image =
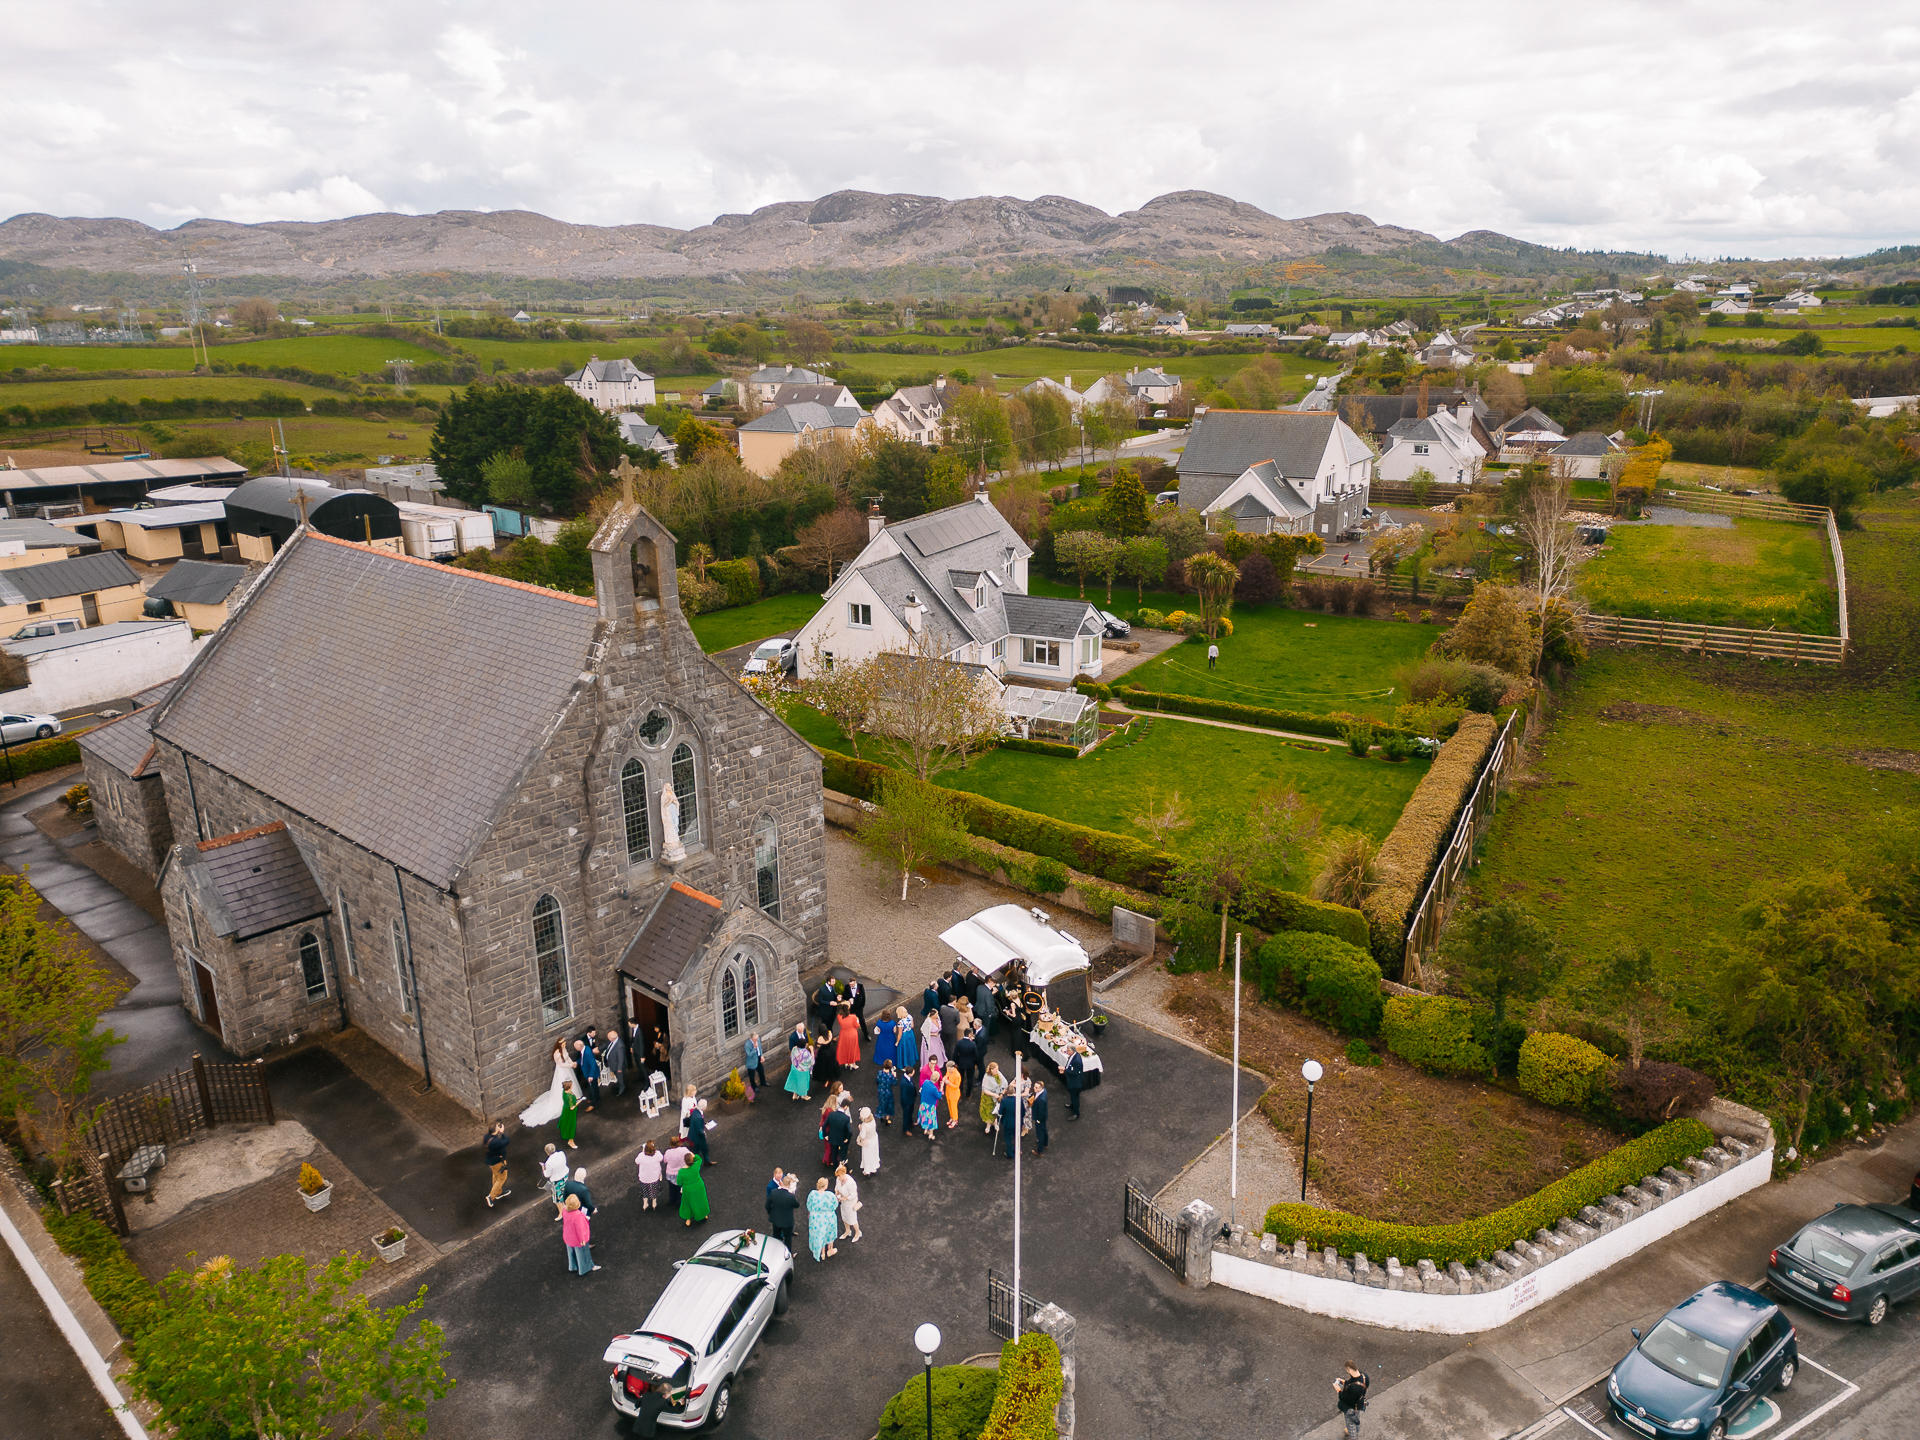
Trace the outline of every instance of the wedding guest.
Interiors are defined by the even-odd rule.
[[[798,1042],[790,1048],[790,1068],[783,1086],[795,1102],[809,1098],[811,1086],[813,1063],[813,1052],[806,1042],[804,1035],[800,1035]]]
[[[881,1065],[876,1074],[876,1096],[873,1111],[880,1123],[890,1127],[894,1110],[896,1073],[892,1060],[888,1060]]]
[[[637,1176],[642,1195],[642,1209],[657,1209],[664,1179],[664,1156],[656,1150],[654,1142],[648,1140],[636,1156]]]
[[[990,1133],[993,1127],[995,1114],[1002,1092],[1006,1089],[1008,1081],[1001,1075],[997,1062],[988,1062],[980,1087],[981,1096],[979,1110],[985,1131]]]
[[[872,1109],[862,1108],[856,1140],[860,1149],[860,1166],[862,1175],[870,1176],[880,1169],[880,1154],[877,1124]]]
[[[758,1089],[766,1089],[766,1082],[760,1037],[757,1032],[749,1032],[743,1045],[745,1062],[743,1073],[747,1080]]]
[[[850,1239],[856,1244],[861,1237],[858,1215],[861,1207],[857,1183],[844,1163],[836,1166],[834,1192],[839,1203],[840,1217],[840,1232],[837,1239]]]
[[[563,1242],[567,1250],[569,1272],[584,1275],[604,1268],[593,1262],[590,1248],[591,1230],[588,1216],[577,1197],[569,1196],[564,1207],[562,1223]]]
[[[838,1253],[833,1243],[838,1228],[839,1208],[837,1198],[829,1189],[829,1181],[823,1177],[816,1181],[815,1189],[808,1195],[806,1204],[809,1220],[809,1247],[816,1262]]]

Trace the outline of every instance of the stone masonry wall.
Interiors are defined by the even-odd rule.
[[[172,842],[172,826],[160,776],[154,772],[136,780],[83,748],[81,752],[85,779],[93,797],[96,825],[101,839],[151,878],[158,876],[160,864]]]

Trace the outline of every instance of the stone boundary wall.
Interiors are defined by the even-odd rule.
[[[1273,1235],[1237,1226],[1197,1265],[1192,1252],[1219,1231],[1217,1214],[1193,1220],[1189,1264],[1199,1282],[1220,1284],[1311,1313],[1397,1330],[1466,1335],[1499,1327],[1771,1179],[1774,1150],[1770,1129],[1762,1142],[1740,1136],[1729,1127],[1718,1143],[1678,1168],[1671,1166],[1605,1199],[1470,1268],[1456,1261],[1441,1269],[1425,1259],[1408,1268],[1395,1257],[1339,1256],[1331,1247],[1313,1254],[1303,1239],[1282,1250]],[[1709,1110],[1706,1119],[1735,1119]]]

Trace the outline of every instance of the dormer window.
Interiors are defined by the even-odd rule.
[[[984,581],[976,583],[973,598],[973,606],[976,611],[983,610],[986,604],[986,587]]]

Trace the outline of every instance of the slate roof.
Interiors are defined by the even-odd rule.
[[[653,447],[658,440],[672,449],[672,442],[663,437],[659,426],[646,422],[637,415],[623,414],[616,417],[622,431],[623,439],[628,443],[642,448]]]
[[[787,383],[798,384],[822,384],[831,383],[828,376],[801,367],[790,365],[761,367],[751,375],[747,383],[758,385],[767,385]]]
[[[808,429],[854,429],[867,413],[857,407],[828,407],[811,401],[778,407],[739,428],[742,432],[799,434]]]
[[[148,773],[147,763],[154,751],[151,730],[152,710],[144,707],[80,733],[76,738],[80,750],[95,756],[122,774],[137,779]]]
[[[1543,430],[1558,434],[1565,434],[1562,426],[1536,407],[1530,407],[1503,423],[1497,430],[1501,436],[1517,432]]]
[[[0,570],[0,604],[16,605],[84,594],[140,584],[140,578],[119,552],[111,551]]]
[[[1576,434],[1551,452],[1556,455],[1579,456],[1605,456],[1614,452],[1615,447],[1606,435],[1597,431],[1583,431]]]
[[[1099,628],[1090,603],[1081,600],[1016,594],[1005,597],[1007,633],[1020,636],[1067,640],[1073,639],[1090,628]]]
[[[1212,410],[1195,421],[1178,466],[1182,508],[1203,509],[1245,471],[1265,460],[1273,460],[1285,478],[1310,478],[1315,476],[1338,417],[1330,412],[1269,412]]]
[[[214,917],[215,932],[243,941],[331,911],[312,872],[284,822],[276,822],[198,843],[186,858],[201,867],[219,904]]]
[[[247,567],[181,558],[148,591],[150,597],[188,604],[217,605],[224,603],[247,573]]]
[[[29,549],[50,548],[99,547],[99,541],[35,516],[0,520],[0,541],[22,541]]]
[[[157,705],[169,695],[178,681],[178,676],[173,679],[162,682],[148,689],[136,693],[131,697],[136,705],[143,708]]]
[[[569,383],[580,381],[589,376],[599,383],[612,384],[625,384],[638,380],[645,380],[653,378],[649,373],[640,370],[628,359],[623,358],[607,361],[591,360],[580,370],[567,377]]]
[[[832,408],[845,387],[836,383],[818,384],[782,384],[776,388],[771,402],[777,407],[803,403],[813,403]]]
[[[1275,462],[1265,461],[1248,468],[1239,479],[1250,478],[1258,484],[1260,500],[1256,509],[1245,508],[1251,496],[1244,497],[1226,512],[1237,518],[1256,518],[1262,514],[1284,516],[1295,519],[1311,514],[1313,507],[1281,473]],[[1220,493],[1227,493],[1234,487],[1228,484]]]
[[[1177,388],[1179,383],[1176,379],[1167,376],[1162,369],[1155,368],[1137,371],[1125,377],[1130,388],[1163,387]]]
[[[445,890],[490,830],[492,818],[584,670],[598,609],[592,601],[374,550],[309,532],[289,544],[191,666],[155,721],[156,735]]]
[[[1254,519],[1271,516],[1276,512],[1255,494],[1250,492],[1229,508],[1226,513],[1236,519]]]
[[[654,909],[622,957],[617,968],[664,998],[670,985],[679,980],[690,962],[702,951],[721,917],[721,901],[676,880],[663,892]]]

